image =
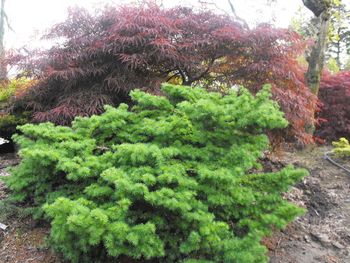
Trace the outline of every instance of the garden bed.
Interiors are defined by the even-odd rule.
[[[350,199],[349,195],[350,189],[350,175],[333,165],[323,158],[324,153],[330,150],[328,147],[319,147],[295,153],[291,152],[286,154],[284,160],[297,166],[305,167],[310,171],[310,175],[297,185],[287,197],[291,199],[295,202],[302,205],[308,209],[307,213],[292,223],[283,231],[276,233],[273,237],[266,240],[270,251],[270,263],[341,263],[350,262]],[[349,166],[350,164],[343,160],[336,160],[341,162],[345,166]]]
[[[283,231],[277,232],[271,237],[265,239],[264,243],[269,247],[270,263],[337,263],[350,262],[350,199],[349,195],[350,187],[350,175],[323,159],[323,154],[330,149],[326,147],[316,147],[312,149],[296,152],[289,152],[272,162],[268,162],[269,168],[273,170],[275,165],[279,170],[282,163],[293,163],[294,165],[307,168],[311,174],[300,183],[294,187],[290,193],[286,194],[286,198],[307,208],[308,212],[291,224]],[[14,263],[18,262],[54,263],[63,262],[60,258],[54,255],[45,245],[45,238],[50,228],[44,224],[36,224],[32,220],[24,218],[12,218],[4,223],[10,227],[5,231],[0,230],[0,262],[9,262]],[[0,156],[0,165],[5,166],[17,163],[17,158],[12,153]],[[5,198],[6,190],[3,184],[0,184],[0,198]],[[6,176],[7,172],[2,168],[0,172],[0,176]],[[349,165],[345,161],[343,165]]]

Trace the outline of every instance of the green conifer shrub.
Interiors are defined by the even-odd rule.
[[[20,78],[12,79],[7,83],[0,84],[0,137],[3,137],[7,139],[10,139],[12,135],[16,132],[16,125],[22,125],[29,122],[30,114],[24,109],[21,111],[16,112],[12,110],[12,106],[14,98],[19,94],[23,93],[29,86],[36,82],[35,81],[27,78]]]
[[[332,142],[332,143],[334,147],[333,151],[337,156],[344,157],[350,157],[350,145],[349,141],[345,138],[340,138],[339,141]]]
[[[30,203],[36,216],[44,213],[51,222],[51,240],[54,248],[72,262],[119,262],[120,258],[145,262],[267,262],[267,250],[261,243],[262,238],[270,233],[273,228],[282,228],[303,211],[299,208],[282,199],[281,193],[306,175],[306,171],[289,167],[274,173],[248,173],[250,169],[258,166],[257,160],[268,146],[268,140],[264,130],[287,127],[287,123],[275,102],[269,99],[270,93],[268,85],[254,96],[243,88],[225,95],[207,92],[203,89],[165,84],[161,87],[165,96],[156,96],[137,90],[130,92],[135,105],[130,110],[125,103],[116,108],[106,105],[104,114],[97,116],[76,118],[71,127],[55,126],[49,122],[37,125],[27,124],[19,128],[23,135],[15,136],[15,140],[20,146],[21,164],[13,170],[7,182],[13,193],[12,198],[18,201]]]

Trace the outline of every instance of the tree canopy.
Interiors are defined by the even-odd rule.
[[[207,10],[195,10],[191,8],[179,7],[168,9],[149,3],[143,6],[131,6],[109,7],[96,14],[92,14],[83,9],[75,9],[70,12],[67,20],[53,27],[45,37],[51,40],[57,40],[58,44],[48,50],[41,50],[26,56],[19,57],[16,64],[27,74],[36,79],[36,83],[15,99],[13,111],[32,110],[34,121],[50,121],[60,124],[69,124],[75,116],[88,116],[101,113],[105,104],[117,105],[121,102],[130,103],[128,92],[135,88],[140,88],[154,94],[161,94],[159,89],[161,81],[187,85],[199,84],[208,89],[226,92],[234,85],[244,85],[255,93],[266,83],[273,84],[273,95],[281,106],[291,124],[285,131],[284,137],[293,140],[297,139],[304,143],[311,141],[312,137],[305,133],[305,125],[313,121],[311,117],[316,100],[305,84],[303,69],[297,64],[297,58],[303,51],[306,44],[298,34],[286,29],[277,29],[267,25],[261,25],[254,29],[247,28],[230,16],[218,14]]]

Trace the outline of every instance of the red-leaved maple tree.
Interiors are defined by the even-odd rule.
[[[223,64],[220,72],[231,83],[241,84],[255,92],[261,88],[262,83],[271,83],[273,88],[272,92],[274,99],[278,102],[286,117],[290,123],[289,128],[281,132],[280,136],[276,136],[276,130],[271,138],[279,140],[281,137],[285,140],[293,141],[297,140],[301,143],[306,144],[313,141],[312,133],[307,131],[314,122],[313,113],[317,105],[317,97],[311,93],[305,82],[305,69],[298,63],[297,59],[305,50],[306,44],[297,33],[284,29],[277,29],[265,24],[247,32],[244,39],[239,40],[243,42],[243,46],[238,53],[234,52],[227,56],[226,63]]]
[[[17,65],[24,72],[38,80],[26,93],[16,98],[14,110],[32,110],[34,121],[50,121],[61,124],[69,124],[76,115],[85,116],[102,113],[104,104],[116,105],[121,102],[129,102],[128,93],[135,88],[141,88],[155,94],[160,94],[159,87],[162,82],[175,82],[186,85],[202,84],[205,88],[223,91],[235,84],[241,84],[256,92],[264,83],[271,83],[273,87],[273,94],[290,122],[290,127],[282,132],[282,136],[292,140],[296,139],[304,143],[310,142],[313,138],[305,131],[312,118],[312,109],[315,105],[316,98],[309,92],[304,82],[303,70],[296,62],[297,56],[303,52],[305,44],[297,34],[285,29],[277,29],[264,25],[252,30],[243,27],[231,17],[214,13],[210,11],[179,7],[168,9],[150,3],[143,6],[123,6],[115,8],[109,7],[95,14],[88,13],[85,9],[70,9],[68,20],[53,27],[45,37],[58,43],[48,50],[34,52],[17,60]]]
[[[316,131],[316,135],[324,139],[333,140],[337,140],[341,137],[350,138],[350,71],[345,71],[332,75],[329,73],[325,72],[322,79],[319,94],[319,98],[322,104],[321,110],[318,115],[319,118],[323,120]]]

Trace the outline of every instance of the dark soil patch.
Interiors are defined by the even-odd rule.
[[[9,143],[1,144],[0,147],[0,154],[13,153],[15,150],[15,145],[10,139],[10,142]]]
[[[336,207],[338,204],[332,201],[332,199],[319,183],[301,183],[296,186],[296,187],[300,189],[304,192],[305,198],[305,204],[308,211],[310,217],[316,216],[320,216],[323,217],[327,215],[328,211]]]

